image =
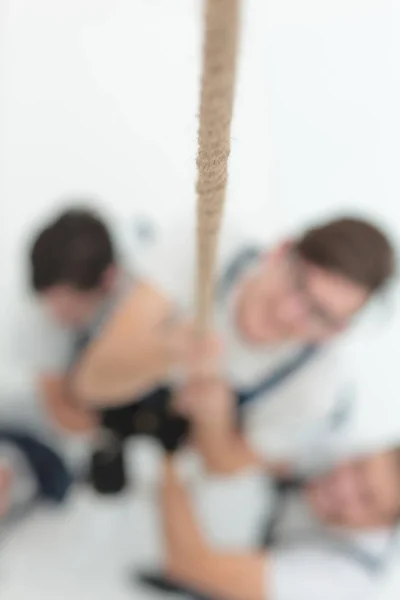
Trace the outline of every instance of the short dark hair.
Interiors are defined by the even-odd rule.
[[[39,293],[44,292],[56,285],[68,285],[80,291],[92,291],[101,285],[102,277],[108,267],[115,263],[115,255],[111,236],[106,225],[96,213],[86,209],[72,209],[62,213],[40,230],[33,242],[30,253],[31,282],[34,290]]]
[[[322,268],[341,275],[349,280],[366,288],[371,295],[385,286],[394,275],[395,267],[395,254],[394,249],[388,238],[382,230],[366,220],[355,218],[340,218],[306,231],[295,244],[295,248],[300,256],[305,260]]]

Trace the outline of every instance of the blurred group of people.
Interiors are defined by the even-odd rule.
[[[35,233],[30,250],[30,285],[51,327],[64,331],[67,349],[55,351],[44,335],[38,340],[35,361],[43,407],[55,426],[72,436],[88,432],[92,441],[83,479],[101,494],[115,495],[133,485],[128,476],[126,444],[134,436],[148,436],[164,450],[160,506],[165,540],[165,563],[162,570],[143,579],[155,588],[200,597],[250,600],[352,599],[368,592],[389,551],[400,512],[400,450],[388,447],[343,461],[330,453],[330,443],[350,410],[340,339],[370,302],[388,288],[396,269],[394,248],[385,233],[373,223],[357,218],[344,217],[318,224],[271,247],[250,238],[227,222],[223,230],[214,293],[214,330],[200,337],[193,323],[195,255],[195,221],[186,215],[126,260],[108,221],[91,209],[77,207],[56,216]],[[190,449],[198,455],[206,473],[230,479],[256,468],[273,484],[275,501],[253,553],[234,548],[223,551],[209,543],[198,521],[184,482],[176,467],[176,456]],[[0,471],[0,510],[4,520],[16,504],[45,498],[62,502],[75,479],[58,451],[28,431],[5,427],[0,432],[0,456],[5,456]]]

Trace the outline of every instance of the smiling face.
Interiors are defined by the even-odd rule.
[[[388,451],[371,456],[348,462],[340,466],[325,476],[319,478],[309,485],[306,495],[313,511],[321,520],[331,525],[349,528],[365,528],[385,526],[393,524],[400,512],[400,484],[399,451]]]
[[[340,332],[350,324],[353,318],[369,298],[369,291],[363,286],[353,282],[345,277],[307,262],[296,252],[290,244],[284,244],[262,259],[252,275],[243,283],[238,302],[238,324],[243,337],[254,343],[272,343],[296,340],[307,342],[320,342]]]
[[[326,340],[346,328],[363,305],[389,281],[395,270],[394,251],[385,234],[374,225],[362,219],[352,218],[339,218],[305,231],[299,238],[273,249],[259,261],[258,266],[239,288],[236,309],[237,324],[242,337],[255,344],[295,341],[314,343]]]

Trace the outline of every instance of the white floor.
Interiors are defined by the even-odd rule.
[[[159,453],[154,447],[145,444],[133,448],[132,470],[137,474],[136,487],[119,498],[105,499],[97,496],[87,489],[76,489],[65,507],[60,509],[39,508],[11,532],[6,540],[0,543],[0,598],[4,600],[166,600],[166,596],[143,588],[134,582],[134,573],[142,567],[157,567],[162,561],[162,539],[160,535],[157,504],[157,482],[159,474]],[[258,536],[261,519],[269,509],[268,483],[260,473],[249,473],[232,480],[204,480],[196,464],[189,459],[183,471],[195,498],[198,515],[209,538],[214,544],[244,549],[251,547]],[[390,562],[377,591],[371,600],[397,600],[400,587],[400,550]]]
[[[159,529],[157,502],[158,453],[154,448],[144,445],[134,449],[137,478],[136,487],[117,499],[106,499],[96,496],[87,489],[76,489],[68,504],[61,510],[39,508],[27,519],[15,528],[1,548],[0,575],[1,600],[39,599],[44,600],[123,600],[157,600],[165,597],[136,585],[132,579],[134,572],[142,566],[158,566],[162,560],[162,541]],[[196,465],[190,462],[186,469],[194,494],[199,515],[209,536],[217,544],[243,547],[250,546],[256,537],[263,506],[268,504],[268,488],[260,474],[250,473],[235,480],[202,481]]]

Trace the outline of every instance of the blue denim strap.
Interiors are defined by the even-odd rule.
[[[247,389],[236,390],[239,406],[242,406],[272,391],[292,376],[316,356],[319,350],[317,346],[313,345],[306,345],[293,357],[279,366],[275,371],[264,378],[254,386]],[[263,249],[258,246],[249,246],[242,249],[236,254],[222,276],[217,286],[217,297],[221,302],[225,301],[231,290],[240,278],[257,260],[263,253]]]

